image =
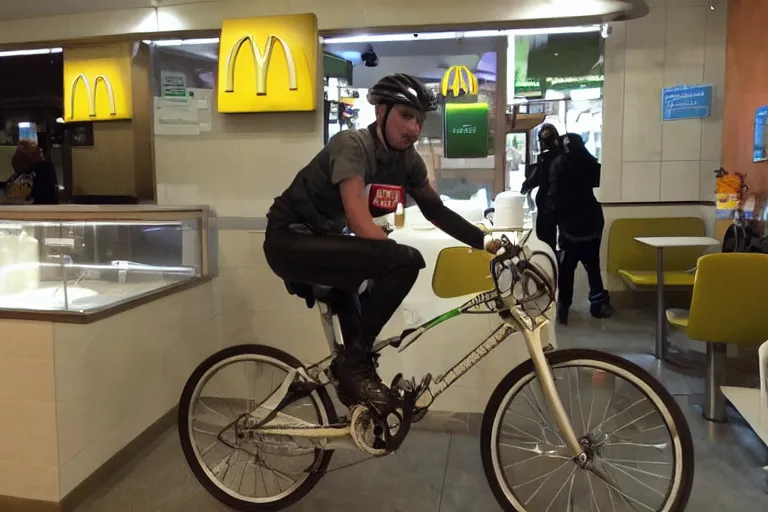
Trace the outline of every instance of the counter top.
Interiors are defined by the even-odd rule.
[[[64,205],[10,205],[0,206],[0,220],[11,221],[76,221],[109,220],[180,220],[192,217],[207,219],[211,216],[210,208],[206,206],[137,205],[82,205],[66,204]]]
[[[54,215],[58,213],[111,213],[160,212],[207,212],[210,207],[203,205],[181,205],[177,206],[169,205],[151,205],[147,204],[131,205],[91,205],[63,204],[61,205],[0,205],[0,216],[22,212],[39,214],[44,213],[50,213]]]

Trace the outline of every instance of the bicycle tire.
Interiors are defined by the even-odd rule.
[[[325,474],[333,454],[332,450],[317,450],[316,457],[321,457],[321,459],[303,483],[287,496],[271,503],[254,503],[238,499],[223,490],[208,477],[198,460],[189,431],[189,413],[192,405],[193,395],[200,381],[210,369],[226,360],[250,355],[264,357],[279,361],[292,368],[297,368],[302,366],[300,361],[289,354],[271,347],[259,345],[239,345],[226,348],[210,356],[195,369],[187,381],[180,398],[177,424],[180,441],[186,462],[193,474],[206,491],[218,501],[239,512],[268,512],[281,510],[298,502],[308,494]],[[329,423],[337,423],[338,419],[332,401],[325,388],[320,388],[315,391]]]
[[[669,505],[665,502],[662,510],[669,512],[679,512],[684,510],[691,493],[694,477],[694,449],[690,428],[680,407],[673,397],[660,382],[639,366],[619,356],[589,349],[568,349],[546,353],[548,363],[554,368],[573,361],[596,362],[614,366],[633,376],[646,385],[659,400],[672,418],[672,422],[680,440],[681,454],[681,462],[680,480],[673,502]],[[483,415],[480,440],[482,462],[486,477],[497,501],[506,512],[535,512],[516,507],[511,503],[498,478],[493,456],[494,446],[494,428],[497,416],[511,392],[520,381],[535,373],[533,362],[529,359],[511,371],[497,386],[490,398]],[[653,398],[644,392],[647,398]]]

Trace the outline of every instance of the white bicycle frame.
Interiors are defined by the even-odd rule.
[[[416,407],[427,407],[439,396],[483,359],[513,333],[520,332],[523,336],[546,402],[566,445],[575,459],[585,460],[586,456],[577,437],[559,394],[541,340],[541,330],[547,326],[549,319],[543,316],[531,320],[518,306],[502,311],[488,311],[487,313],[500,313],[503,321],[492,334],[471,352],[445,373],[433,380],[417,401]],[[307,368],[301,367],[289,372],[277,390],[254,411],[250,414],[260,422],[279,407],[294,382],[314,383],[321,386],[331,384],[326,372],[332,359],[343,340],[339,321],[327,305],[318,302],[331,356]],[[319,439],[325,449],[351,448],[358,450],[351,439],[339,440],[350,435],[350,427],[313,424],[278,411],[274,418],[265,424],[270,434]],[[481,294],[458,308],[459,313],[448,313],[420,327],[402,339],[399,352],[403,351],[431,328],[454,316],[465,312],[479,305],[500,300],[496,291]],[[399,338],[378,340],[374,346],[375,352],[379,352]]]

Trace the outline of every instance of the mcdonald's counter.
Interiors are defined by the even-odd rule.
[[[207,207],[161,207],[150,205],[102,206],[63,205],[50,207],[30,206],[0,207],[0,318],[17,318],[78,323],[92,322],[175,290],[193,285],[211,276],[210,261],[216,261],[209,231],[209,211]]]
[[[89,476],[160,419],[167,418],[177,403],[180,389],[197,363],[218,349],[212,277],[216,274],[216,236],[209,226],[208,207],[108,206],[62,206],[48,207],[21,206],[0,208],[0,381],[1,432],[13,432],[13,442],[0,442],[0,509],[4,509],[3,496],[58,503],[79,487]]]

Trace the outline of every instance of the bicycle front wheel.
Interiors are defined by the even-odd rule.
[[[588,459],[584,466],[574,461],[559,432],[553,416],[549,411],[532,362],[526,361],[507,375],[492,394],[484,414],[481,435],[481,447],[484,470],[494,494],[504,510],[519,512],[594,511],[630,512],[678,512],[684,509],[692,489],[694,470],[693,444],[689,428],[681,409],[670,393],[655,379],[643,369],[621,357],[592,350],[576,349],[547,353],[558,392]]]

